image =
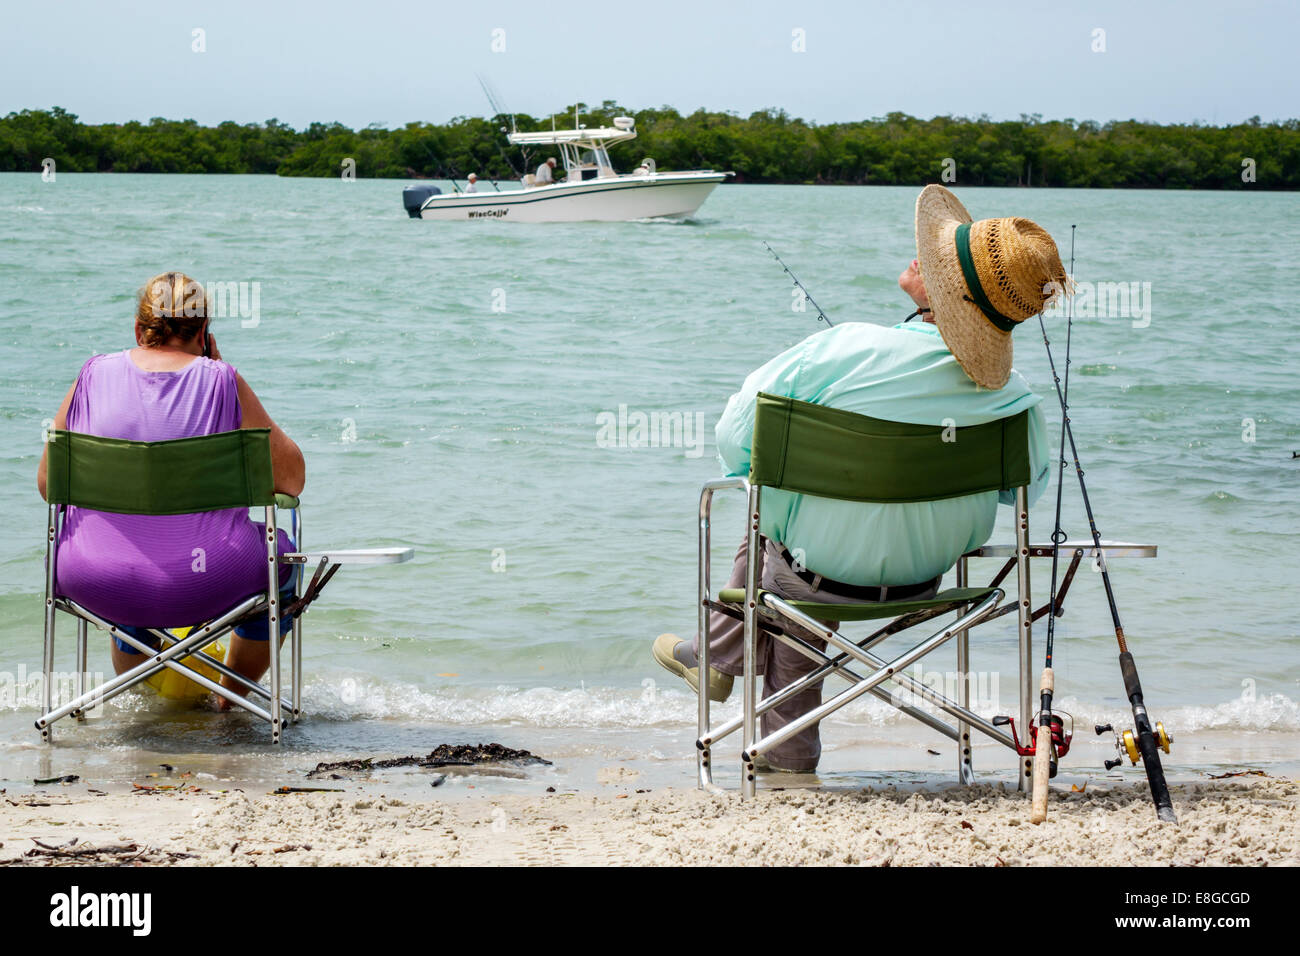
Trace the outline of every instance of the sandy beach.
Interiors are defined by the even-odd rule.
[[[733,792],[716,794],[681,788],[638,789],[636,772],[613,766],[603,771],[599,791],[408,798],[345,785],[329,792],[273,794],[261,788],[209,790],[186,785],[173,790],[99,791],[79,783],[6,793],[0,799],[0,865],[396,865],[732,865],[1021,866],[1048,865],[1167,866],[1300,864],[1300,783],[1293,779],[1250,777],[1173,786],[1179,825],[1158,824],[1143,787],[1088,787],[1084,792],[1054,791],[1048,824],[1030,825],[1027,799],[999,784],[963,788],[856,790],[772,789],[745,803]]]

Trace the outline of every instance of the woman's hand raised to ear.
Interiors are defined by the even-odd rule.
[[[242,415],[240,428],[269,428],[274,482],[276,492],[296,496],[300,495],[305,483],[305,459],[300,449],[271,418],[251,388],[241,375],[237,374],[237,386]]]

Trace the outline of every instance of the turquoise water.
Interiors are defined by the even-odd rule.
[[[130,346],[133,293],[152,273],[179,268],[205,281],[260,282],[260,321],[217,320],[217,342],[307,456],[307,545],[409,545],[416,560],[393,569],[344,569],[307,618],[307,722],[289,731],[282,759],[298,765],[311,753],[417,749],[451,739],[491,739],[565,755],[651,754],[674,774],[690,771],[693,701],[648,656],[656,633],[694,629],[695,506],[700,483],[716,474],[711,426],[745,373],[819,327],[812,315],[792,312],[789,283],[759,242],[770,240],[835,321],[897,322],[911,309],[894,280],[912,256],[912,189],[721,186],[692,221],[601,224],[430,223],[406,219],[395,182],[226,177],[0,174],[0,675],[30,673],[40,666],[43,505],[33,487],[42,429],[87,356]],[[1180,737],[1171,762],[1188,770],[1247,751],[1261,763],[1300,755],[1300,632],[1287,600],[1296,574],[1300,424],[1300,358],[1289,304],[1300,261],[1300,197],[1289,194],[963,190],[975,216],[1017,214],[1038,220],[1066,247],[1076,222],[1079,280],[1150,283],[1150,317],[1088,317],[1076,321],[1071,389],[1077,439],[1103,536],[1159,544],[1157,561],[1112,561],[1117,597],[1153,713]],[[59,734],[56,752],[68,760],[118,760],[140,751],[188,755],[267,752],[263,725],[177,710],[139,694],[103,719]],[[1126,709],[1100,578],[1081,569],[1058,632],[1057,692],[1081,723],[1122,717]],[[674,447],[605,447],[599,422],[620,409],[705,422]],[[0,777],[27,775],[35,757],[34,704],[5,691],[0,676]],[[832,752],[911,733],[882,703],[855,704],[826,730]],[[1008,619],[975,645],[975,668],[998,682],[1001,712],[1015,707],[1015,630]],[[1040,335],[1027,327],[1017,334],[1017,366],[1041,393],[1051,388]],[[718,575],[741,532],[737,502],[721,501],[717,516]],[[1086,534],[1076,487],[1065,497],[1066,530]],[[91,670],[109,670],[106,638],[92,639]],[[1036,538],[1050,533],[1050,495],[1035,513]],[[71,622],[63,623],[61,655],[71,670]],[[1109,744],[1095,743],[1079,761],[1098,765]],[[1045,595],[1047,563],[1035,576]]]

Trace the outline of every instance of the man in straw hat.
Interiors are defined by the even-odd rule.
[[[756,394],[766,392],[892,421],[947,426],[972,426],[1030,410],[1031,502],[1040,496],[1048,481],[1049,450],[1040,399],[1012,367],[1012,330],[1041,311],[1067,280],[1055,243],[1044,229],[1026,218],[973,219],[955,195],[939,184],[925,187],[915,204],[916,257],[897,280],[924,321],[890,326],[845,322],[812,335],[752,373],[730,401],[715,430],[720,456],[728,475],[748,475]],[[961,554],[987,542],[995,524],[997,503],[1013,503],[1011,492],[990,492],[931,502],[897,503],[845,502],[768,489],[764,494],[762,587],[790,600],[839,603],[930,598]],[[742,624],[717,612],[710,621],[710,699],[725,700],[742,668]],[[806,674],[817,665],[759,631],[756,655],[766,697]],[[760,758],[760,769],[812,773],[820,760],[820,736],[813,726]],[[655,660],[699,689],[698,644],[666,633],[654,641]],[[763,713],[761,733],[766,736],[821,702],[821,684]],[[742,541],[727,587],[742,587],[746,576],[745,547]],[[825,642],[804,633],[809,643],[824,649]]]

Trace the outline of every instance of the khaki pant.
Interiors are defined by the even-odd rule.
[[[760,630],[756,638],[755,652],[757,671],[764,678],[760,699],[771,695],[817,668],[817,663]],[[764,537],[760,587],[788,600],[827,603],[863,603],[860,599],[840,595],[813,587],[795,574],[783,558],[779,546]],[[710,619],[710,666],[726,674],[741,678],[743,667],[743,622],[713,610]],[[784,769],[812,772],[817,767],[821,751],[819,728],[813,724],[766,754],[774,765]],[[820,680],[803,692],[762,714],[760,736],[767,736],[822,703],[822,684]],[[744,587],[747,569],[746,546],[742,540],[726,587]],[[826,643],[805,631],[794,630],[797,635],[818,649],[825,650]],[[917,600],[933,597],[940,585],[937,580],[929,591],[908,597]],[[839,621],[824,621],[830,629],[839,629]],[[700,638],[697,632],[693,646],[698,656]]]

